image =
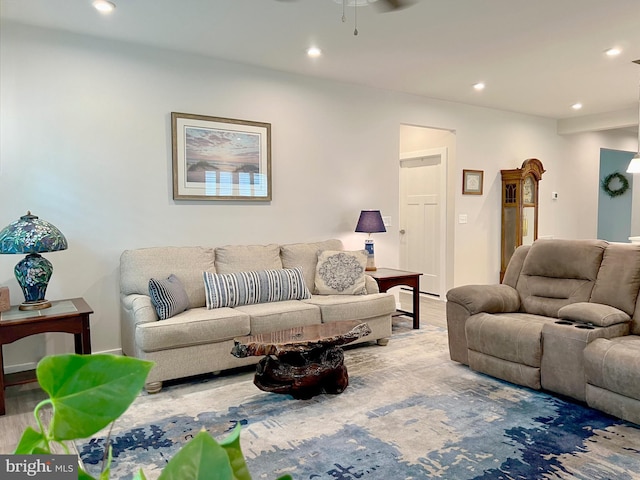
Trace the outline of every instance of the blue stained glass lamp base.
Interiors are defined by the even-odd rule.
[[[53,271],[53,266],[47,259],[36,253],[26,255],[15,267],[14,272],[17,280],[22,290],[26,300],[19,306],[20,310],[33,310],[51,307],[51,303],[45,299],[46,290]]]

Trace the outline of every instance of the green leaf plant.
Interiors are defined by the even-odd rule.
[[[90,437],[115,421],[125,412],[141,391],[153,363],[134,358],[104,354],[88,355],[69,354],[48,356],[42,359],[37,366],[36,374],[41,387],[49,396],[35,407],[34,412],[37,428],[27,427],[15,449],[14,454],[51,454],[55,445],[59,445],[65,453],[71,453],[65,442]],[[230,435],[219,443],[205,430],[200,431],[192,440],[183,446],[167,464],[160,475],[159,480],[252,480],[240,447],[240,424],[238,423]],[[77,479],[88,480],[104,480],[109,478],[112,459],[112,447],[108,446],[105,462],[98,479],[88,474],[80,464]],[[48,425],[43,424],[41,412],[46,406],[52,409],[51,419]],[[146,480],[144,472],[140,470],[133,475],[134,480]],[[293,480],[288,473],[277,480]]]

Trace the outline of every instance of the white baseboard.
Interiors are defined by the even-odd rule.
[[[36,369],[37,362],[30,362],[26,363],[18,364],[4,366],[5,375],[25,371],[32,370]],[[115,349],[111,350],[97,352],[91,352],[97,354],[109,354],[121,356],[123,351],[120,349]]]

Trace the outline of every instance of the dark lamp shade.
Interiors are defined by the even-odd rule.
[[[31,254],[57,251],[67,249],[68,245],[65,237],[58,228],[46,221],[42,220],[29,212],[18,220],[13,222],[0,231],[0,254]]]
[[[370,233],[376,233],[387,232],[381,215],[380,210],[362,210],[356,227],[355,232]]]

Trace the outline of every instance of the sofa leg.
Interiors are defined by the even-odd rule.
[[[385,346],[388,345],[389,339],[390,338],[382,338],[377,340],[377,344],[381,346]]]
[[[162,384],[161,380],[156,382],[145,383],[145,390],[150,394],[154,394],[159,392],[162,388]]]

